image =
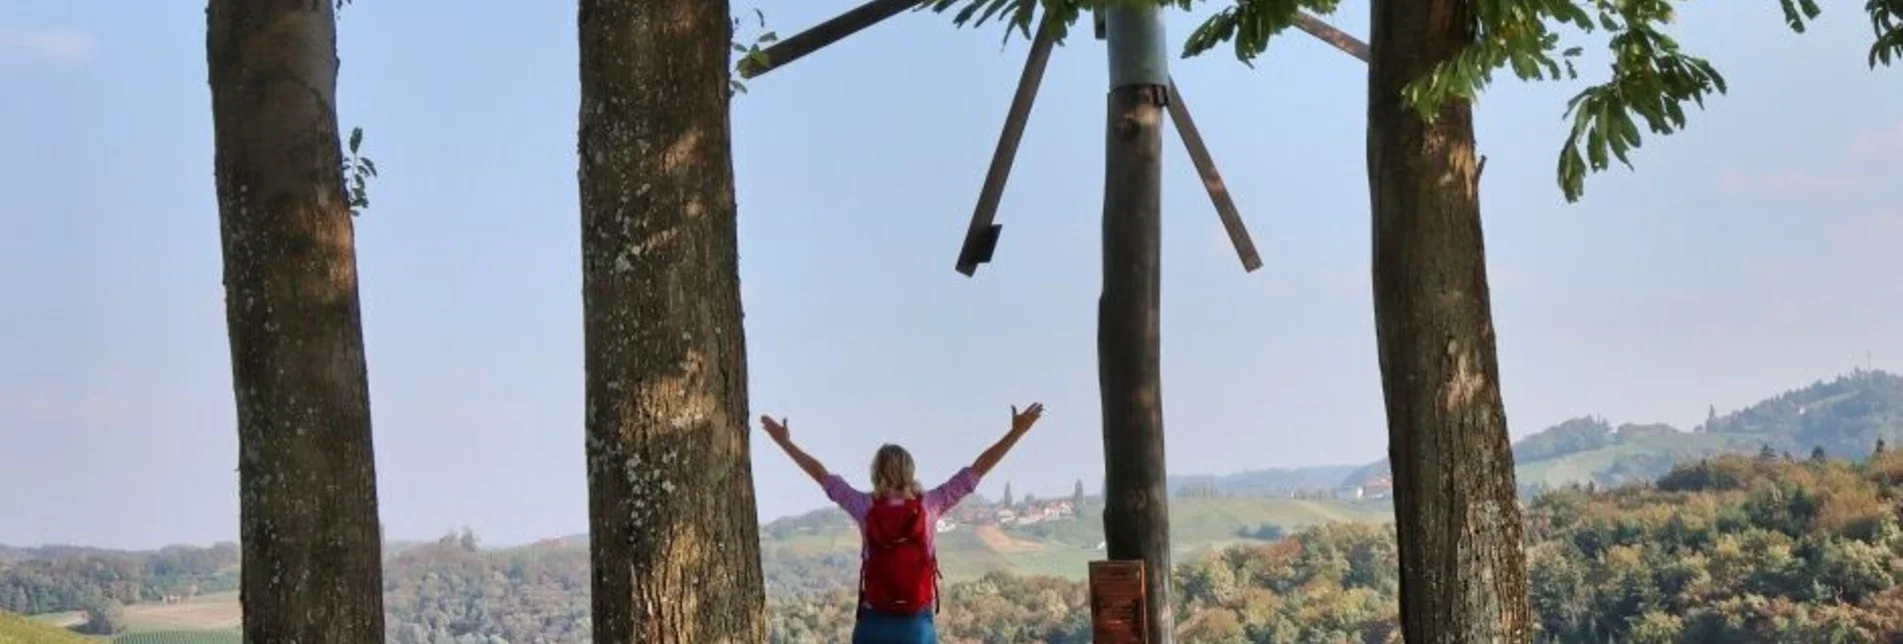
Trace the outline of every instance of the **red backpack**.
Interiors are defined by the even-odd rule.
[[[927,531],[933,528],[927,524],[921,501],[912,499],[901,505],[876,499],[867,515],[865,525],[866,558],[862,565],[861,598],[872,610],[883,613],[910,615],[936,608],[937,563],[927,544]]]

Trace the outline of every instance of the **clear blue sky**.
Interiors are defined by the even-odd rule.
[[[1006,427],[1007,404],[1044,400],[1051,413],[983,488],[1065,494],[1074,479],[1101,480],[1093,329],[1098,280],[1104,57],[1100,43],[1080,37],[1056,54],[1000,214],[1007,229],[996,257],[973,281],[950,270],[1025,47],[910,13],[754,83],[734,106],[744,289],[754,411],[790,415],[794,434],[825,462],[858,479],[880,440],[911,445],[928,479],[949,474]],[[1867,71],[1865,19],[1839,5],[1806,37],[1787,34],[1773,2],[1695,3],[1683,17],[1683,41],[1725,69],[1734,88],[1677,137],[1647,140],[1637,171],[1595,177],[1584,204],[1565,206],[1551,177],[1569,85],[1497,84],[1479,110],[1487,232],[1508,410],[1516,436],[1584,413],[1692,426],[1712,403],[1724,410],[1861,365],[1903,366],[1903,206],[1894,198],[1903,152],[1903,70]],[[133,548],[236,537],[236,443],[220,280],[202,2],[11,0],[0,7],[0,290],[10,305],[0,317],[0,543],[71,542]],[[471,0],[456,5],[361,0],[341,17],[342,121],[367,129],[366,151],[383,169],[358,234],[383,514],[392,538],[431,537],[465,523],[496,544],[585,530],[576,150],[577,78],[574,3]],[[1165,394],[1173,473],[1375,461],[1385,445],[1369,293],[1362,66],[1294,32],[1249,70],[1224,53],[1177,64],[1175,74],[1232,187],[1268,265],[1245,276],[1174,137],[1166,141]],[[763,441],[755,469],[764,518],[820,506],[820,494]],[[851,5],[830,0],[765,4],[771,27],[789,34]],[[1336,23],[1366,34],[1366,4],[1350,3]]]

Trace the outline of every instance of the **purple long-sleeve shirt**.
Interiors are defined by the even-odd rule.
[[[944,483],[926,492],[920,500],[927,525],[935,526],[937,518],[955,506],[976,489],[981,477],[973,469],[966,466]],[[837,474],[830,474],[822,484],[828,497],[853,518],[863,534],[866,518],[875,500],[871,494],[853,487]],[[926,548],[935,556],[935,529],[928,529],[926,536]],[[894,504],[903,503],[903,499],[887,498],[885,502]],[[862,558],[866,552],[862,544]]]

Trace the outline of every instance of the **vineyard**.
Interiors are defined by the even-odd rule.
[[[142,632],[123,635],[114,639],[112,644],[242,644],[243,640],[241,632],[235,631],[166,631],[164,632]]]

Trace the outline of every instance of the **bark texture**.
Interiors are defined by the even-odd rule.
[[[381,556],[368,392],[351,216],[343,184],[335,101],[336,69],[334,6],[326,0],[211,0],[208,10],[208,51],[227,314],[238,425],[242,558],[241,590],[245,641],[309,644],[363,644],[384,638]]]
[[[766,637],[756,509],[750,466],[746,369],[738,272],[736,213],[728,115],[731,24],[725,0],[581,0],[579,15],[581,95],[579,140],[586,385],[586,445],[590,507],[594,642],[618,644],[764,642]]]
[[[1429,124],[1402,100],[1401,88],[1464,48],[1474,38],[1471,0],[1374,0],[1369,79],[1368,165],[1373,213],[1373,281],[1379,351],[1394,476],[1401,561],[1402,624],[1408,644],[1522,643],[1531,637],[1521,515],[1499,379],[1482,233],[1471,104],[1450,101]]]
[[[1099,304],[1098,348],[1106,479],[1105,535],[1108,558],[1115,560],[1142,559],[1145,563],[1149,643],[1173,643],[1174,625],[1171,597],[1171,557],[1160,375],[1160,160],[1166,86],[1134,85],[1115,89],[1109,93],[1103,236],[1103,289]]]

